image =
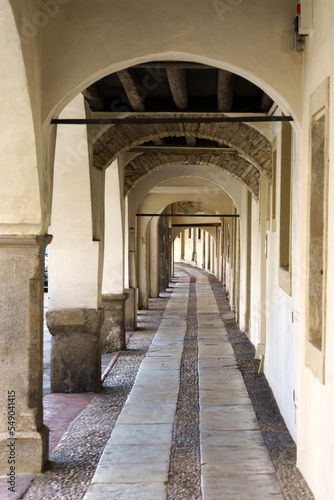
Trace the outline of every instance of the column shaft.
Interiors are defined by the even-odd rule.
[[[1,300],[0,333],[1,416],[0,425],[0,475],[5,475],[10,472],[8,461],[10,451],[8,438],[15,438],[14,448],[16,449],[15,466],[15,474],[40,473],[48,457],[48,429],[43,424],[42,390],[43,370],[43,288],[45,247],[51,240],[50,236],[1,235],[0,240],[0,292]],[[12,436],[8,432],[9,414],[12,425]],[[8,400],[8,395],[12,395],[12,400]]]

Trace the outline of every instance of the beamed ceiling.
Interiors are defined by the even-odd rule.
[[[137,118],[138,116],[157,119],[155,124],[124,124],[112,125],[94,143],[94,165],[98,168],[105,168],[124,151],[136,153],[136,159],[130,162],[125,169],[125,196],[142,177],[155,170],[169,164],[206,164],[227,170],[249,188],[257,200],[259,189],[259,175],[261,170],[271,180],[271,143],[260,133],[251,126],[244,123],[201,123],[201,117],[208,117],[210,112],[220,117],[225,113],[249,114],[262,116],[269,113],[274,104],[270,97],[254,84],[235,74],[209,66],[194,63],[176,62],[157,62],[137,65],[109,75],[96,82],[85,90],[83,94],[95,117],[100,113],[116,113],[120,116]],[[198,118],[198,123],[177,123],[167,124],[158,121],[165,118]]]
[[[166,112],[176,112],[180,111],[202,113],[227,112],[250,113],[267,113],[274,102],[258,87],[249,81],[235,74],[209,66],[193,63],[171,62],[141,64],[109,75],[96,82],[84,91],[84,95],[92,110],[108,112],[139,112],[143,113]]]

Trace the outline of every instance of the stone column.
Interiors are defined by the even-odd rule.
[[[149,247],[147,247],[148,240],[147,235],[148,224],[150,219],[149,217],[138,217],[137,226],[137,266],[138,300],[138,307],[141,309],[148,309],[148,286],[149,286],[147,261],[148,257],[147,252],[149,251]]]
[[[158,245],[158,218],[153,216],[149,224],[150,224],[150,235],[149,239],[150,255],[150,297],[155,298],[159,296],[159,276],[158,264],[159,260]]]
[[[126,328],[127,331],[134,331],[137,326],[137,289],[135,257],[135,227],[129,227],[128,244],[128,252],[129,280],[129,287],[131,288],[124,290],[129,296],[128,300],[125,302]]]
[[[75,393],[86,392],[99,392],[101,389],[101,355],[100,334],[102,319],[102,310],[80,308],[56,311],[49,311],[47,314],[47,324],[52,337],[51,371],[52,375],[51,380],[51,392]]]
[[[193,244],[192,261],[192,262],[197,263],[197,228],[193,228],[192,230]]]
[[[162,213],[162,215],[159,219],[159,292],[164,292],[168,285],[167,281],[168,267],[167,263],[168,263],[167,249],[168,241],[168,230],[167,217],[163,216],[168,213],[166,209]]]
[[[83,125],[73,126],[60,124],[57,128],[57,138],[54,168],[54,187],[52,205],[52,222],[50,230],[53,235],[53,241],[49,248],[49,313],[47,317],[48,326],[52,335],[51,374],[51,389],[55,392],[87,392],[100,390],[101,367],[99,331],[101,324],[101,312],[99,308],[99,298],[101,291],[101,265],[103,254],[103,241],[94,241],[93,224],[96,215],[92,205],[90,167],[88,148],[87,127]],[[62,111],[61,118],[67,118],[74,115],[82,118],[86,117],[83,95],[79,95]]]
[[[128,297],[127,292],[122,294],[106,294],[102,295],[101,305],[103,309],[103,325],[101,329],[101,346],[103,354],[124,350],[126,349],[125,326],[125,303]]]
[[[185,233],[184,229],[181,233],[181,262],[184,262],[185,258]]]
[[[42,387],[43,377],[43,286],[45,246],[51,241],[51,236],[40,236],[0,235],[0,292],[1,300],[0,333],[1,418],[0,431],[0,475],[6,475],[10,471],[8,461],[9,450],[7,446],[10,442],[7,438],[15,438],[16,459],[15,474],[40,473],[48,457],[48,428],[43,425]],[[8,403],[16,406],[12,410],[15,415],[15,435],[8,435]],[[8,402],[8,393],[16,395]]]
[[[205,269],[206,261],[206,231],[203,230],[202,237],[202,249],[203,253],[202,264],[202,268]]]
[[[211,272],[211,236],[208,232],[207,247],[207,271]]]

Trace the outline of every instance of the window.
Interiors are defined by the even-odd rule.
[[[191,232],[192,232],[191,228],[189,228],[188,233],[188,238],[191,238]]]
[[[198,238],[200,241],[201,237],[201,230],[199,227],[198,232]]]

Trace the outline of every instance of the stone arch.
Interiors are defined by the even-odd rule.
[[[94,166],[98,168],[105,168],[124,151],[128,151],[132,148],[156,138],[160,138],[174,136],[188,136],[215,141],[223,145],[227,145],[235,149],[251,163],[264,172],[267,178],[271,181],[272,153],[272,147],[270,142],[259,132],[253,128],[243,123],[197,123],[193,124],[167,124],[145,125],[119,125],[111,127],[94,143]]]
[[[209,230],[209,229],[202,226],[203,227],[199,227],[200,230],[201,228],[204,234],[206,232],[213,237],[216,243],[217,243],[217,238],[214,230]],[[182,232],[186,231],[186,228],[180,228],[175,234],[172,241],[174,243],[177,237],[182,234]]]
[[[124,196],[128,195],[132,188],[138,183],[140,179],[151,174],[167,165],[208,165],[217,168],[224,169],[244,184],[252,193],[255,199],[258,200],[259,192],[259,184],[260,174],[257,168],[236,154],[231,154],[223,155],[206,153],[202,154],[197,153],[191,154],[172,154],[152,153],[150,154],[142,154],[133,159],[126,167],[124,173]]]
[[[136,217],[135,215],[139,210],[141,204],[152,188],[159,185],[164,182],[181,177],[186,177],[202,179],[211,182],[213,186],[217,186],[222,189],[222,192],[228,194],[240,213],[242,205],[242,189],[246,188],[234,177],[228,174],[226,170],[203,165],[193,165],[190,173],[188,165],[168,165],[162,169],[155,171],[145,179],[141,178],[131,191],[129,195],[129,224],[133,226]],[[205,200],[211,200],[211,192],[210,190],[205,193]]]

